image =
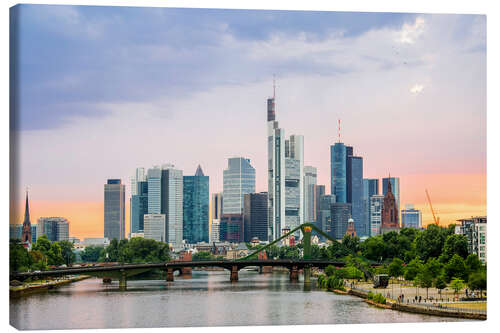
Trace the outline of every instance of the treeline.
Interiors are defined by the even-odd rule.
[[[104,247],[100,246],[87,246],[80,254],[82,262],[109,262],[132,263],[157,262],[162,262],[170,260],[168,245],[165,243],[156,241],[151,239],[147,239],[140,237],[136,237],[129,240],[127,239],[119,240],[113,239],[108,246]]]
[[[69,266],[75,261],[75,255],[73,252],[73,243],[66,241],[62,241],[50,242],[45,235],[41,235],[33,245],[31,251],[28,251],[19,240],[10,240],[9,248],[10,252],[9,260],[10,262],[10,272],[18,272],[32,270],[46,270],[50,266],[54,265],[57,266],[65,264]]]

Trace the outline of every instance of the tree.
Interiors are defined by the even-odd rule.
[[[100,246],[87,246],[80,254],[81,260],[84,262],[96,262],[98,261],[100,256],[104,253],[104,247]]]
[[[416,253],[422,260],[426,261],[430,257],[438,257],[441,255],[445,240],[449,233],[448,229],[444,228],[431,224],[423,231],[417,234],[414,240],[413,245],[415,248]]]
[[[47,254],[51,248],[51,244],[46,235],[39,236],[35,244],[33,244],[32,250],[39,251],[44,254]]]
[[[69,266],[73,264],[76,258],[76,256],[73,252],[73,243],[68,241],[57,241],[59,242],[55,242],[60,246],[61,250],[61,254],[64,262],[67,266]]]
[[[430,273],[432,278],[434,279],[436,278],[442,273],[443,269],[443,264],[437,259],[432,257],[428,259],[425,265],[425,269],[427,269]]]
[[[465,285],[463,280],[458,278],[453,278],[450,284],[450,287],[454,290],[455,294],[456,295],[460,290],[464,289]]]
[[[455,234],[447,236],[443,248],[442,253],[440,257],[441,262],[446,262],[452,258],[455,253],[465,259],[468,254],[468,248],[467,239],[465,235]]]
[[[355,279],[359,280],[363,278],[364,276],[363,272],[359,269],[353,266],[347,266],[345,269],[346,275],[345,277],[349,279]]]
[[[359,237],[346,234],[343,238],[342,241],[342,245],[351,253],[357,253],[359,249],[359,246],[360,242]]]
[[[403,260],[402,262],[402,260],[398,258],[394,258],[388,268],[389,272],[389,275],[395,278],[396,278],[404,274]]]
[[[487,289],[487,282],[486,271],[482,270],[471,274],[469,278],[468,285],[470,289],[475,290],[480,290],[480,294],[482,298],[482,291]]]
[[[361,252],[364,257],[370,260],[377,261],[383,260],[385,257],[385,251],[386,246],[383,240],[381,235],[379,235],[370,237],[360,244]]]
[[[434,284],[435,288],[437,288],[440,295],[441,295],[442,289],[446,288],[446,277],[445,279],[444,275],[440,275],[435,279]]]
[[[335,273],[336,269],[334,266],[330,265],[329,265],[324,269],[325,273],[327,276],[331,276]]]
[[[467,276],[467,274],[464,260],[460,255],[456,254],[454,254],[447,264],[444,267],[445,273],[448,280],[449,282],[452,278],[456,278],[465,279]]]
[[[56,242],[55,242],[51,244],[50,249],[45,255],[47,256],[47,261],[48,265],[58,266],[63,264],[64,262],[60,245]]]
[[[211,253],[207,251],[201,251],[194,254],[193,255],[193,261],[200,261],[213,260],[213,257]]]
[[[407,266],[404,274],[404,278],[407,280],[414,280],[419,272],[423,269],[423,263],[418,257],[412,260],[411,260]]]
[[[428,298],[428,288],[432,287],[433,283],[433,276],[429,266],[428,265],[424,265],[422,269],[417,275],[415,281],[418,286],[422,288],[426,288],[426,298]]]
[[[9,264],[10,272],[19,272],[28,270],[32,262],[31,258],[27,250],[19,240],[12,239],[9,244]]]
[[[465,261],[465,265],[467,270],[469,274],[479,271],[482,267],[483,266],[479,258],[476,254],[469,254],[466,259]]]

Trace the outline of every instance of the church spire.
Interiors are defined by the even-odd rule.
[[[22,241],[26,247],[30,247],[32,242],[31,225],[29,212],[29,208],[28,191],[26,191],[26,197],[25,216],[22,231],[22,237],[21,235]]]

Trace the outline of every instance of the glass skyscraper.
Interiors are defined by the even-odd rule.
[[[363,199],[363,161],[362,157],[352,156],[348,156],[348,163],[351,175],[350,180],[350,199],[349,201],[352,205],[352,216],[357,236],[361,237],[365,236],[369,236],[369,227],[366,222],[365,217],[365,209]]]
[[[108,179],[107,184],[104,185],[104,236],[110,240],[114,239],[120,240],[125,238],[125,185],[122,184],[120,179]]]
[[[332,226],[330,234],[333,237],[338,240],[342,239],[346,232],[349,218],[351,214],[351,203],[332,203],[331,206],[331,224]]]
[[[267,226],[268,221],[267,216],[268,211],[267,208],[267,204],[268,196],[266,192],[254,193],[245,194],[244,199],[244,242],[250,242],[255,236],[261,241],[268,241]]]
[[[250,165],[250,160],[242,157],[228,158],[228,168],[223,171],[223,195],[224,201],[222,209],[224,214],[242,214],[244,205],[244,194],[255,192],[255,169]]]
[[[368,227],[370,234],[367,236],[371,236],[371,209],[370,211],[371,205],[370,198],[374,195],[379,195],[379,179],[370,179],[366,178],[368,179],[363,179],[363,192],[364,216],[365,222]]]
[[[194,176],[183,176],[183,237],[186,242],[190,244],[194,244],[200,242],[209,242],[209,177],[204,175],[200,165],[198,167]]]
[[[147,174],[148,192],[148,214],[161,214],[161,176],[162,176],[160,167],[156,166],[148,170]]]
[[[341,203],[347,203],[347,157],[346,146],[342,142],[338,142],[330,147],[331,159],[331,194],[336,195],[336,202]]]
[[[317,168],[310,166],[304,166],[304,202],[303,206],[304,216],[303,222],[316,222],[316,214],[315,212],[316,208],[315,201],[315,197],[316,193],[315,193],[317,182]]]
[[[130,218],[130,233],[140,233],[144,232],[144,215],[148,213],[148,181],[140,181],[136,183],[136,194],[132,195],[130,200],[131,204],[131,208],[130,209],[131,213]]]
[[[405,209],[401,211],[401,227],[404,228],[413,228],[420,229],[422,226],[422,221],[421,214],[420,210],[414,209],[414,205],[410,204],[406,204]]]

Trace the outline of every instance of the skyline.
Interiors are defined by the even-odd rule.
[[[276,117],[288,134],[304,135],[304,164],[318,168],[318,184],[329,185],[329,147],[337,141],[337,118],[342,119],[341,141],[355,148],[355,154],[364,158],[364,178],[401,177],[401,205],[412,203],[422,211],[424,225],[430,222],[431,214],[425,196],[425,187],[429,190],[433,205],[443,224],[471,215],[486,215],[486,94],[485,17],[480,15],[441,15],[313,12],[262,11],[218,10],[195,10],[103,7],[111,20],[91,7],[60,6],[22,6],[27,23],[20,35],[22,65],[30,70],[20,76],[20,100],[33,100],[41,107],[21,103],[19,122],[12,127],[20,132],[20,189],[29,184],[33,219],[49,215],[68,217],[71,235],[85,235],[85,225],[104,225],[102,186],[108,178],[121,178],[126,186],[126,234],[129,228],[130,177],[136,168],[171,162],[191,176],[199,163],[210,178],[211,193],[222,192],[222,172],[229,157],[248,157],[256,170],[256,192],[266,191],[266,98],[272,95],[272,74],[277,73]],[[92,90],[101,87],[94,70],[84,71],[90,52],[75,56],[74,63],[55,64],[59,56],[66,58],[81,32],[81,46],[101,51],[104,43],[110,44],[90,66],[104,70],[105,78],[124,79],[98,93]],[[163,25],[163,32],[140,44],[138,34]],[[182,27],[183,19],[197,24],[181,39],[173,33]],[[53,73],[41,73],[47,69],[29,72],[42,61],[57,70]],[[112,42],[112,37],[120,39],[135,31],[125,46]],[[165,67],[167,80],[163,81],[151,70]],[[39,44],[28,45],[35,36],[48,43],[49,50]],[[33,7],[43,7],[44,15],[33,16]],[[23,211],[19,209],[14,222],[21,223]],[[133,19],[130,29],[123,25],[127,18]],[[45,120],[35,117],[41,108]],[[60,32],[53,31],[57,24],[64,25]],[[169,141],[183,145],[168,146]]]

